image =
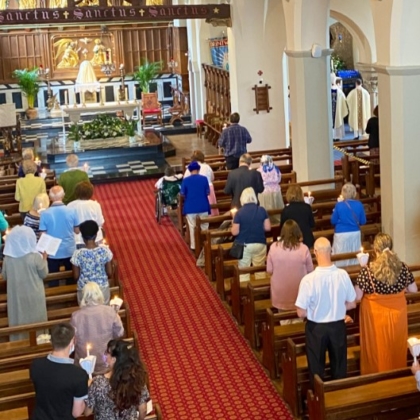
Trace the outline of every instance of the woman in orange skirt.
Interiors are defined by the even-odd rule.
[[[406,367],[407,363],[407,343],[408,335],[407,306],[405,292],[417,292],[417,286],[413,276],[406,266],[392,250],[392,239],[388,234],[380,233],[375,237],[373,246],[375,254],[375,260],[361,270],[356,281],[356,289],[357,299],[361,300],[360,309],[360,336],[361,358],[361,374],[376,373]]]

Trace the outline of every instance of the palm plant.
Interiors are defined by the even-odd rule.
[[[142,92],[147,93],[149,92],[149,85],[150,81],[154,79],[162,68],[162,61],[156,62],[150,62],[146,59],[143,59],[141,64],[134,73],[133,76],[136,81],[138,81]]]
[[[39,81],[38,67],[35,67],[31,69],[16,69],[13,73],[13,77],[17,79],[19,87],[23,93],[27,98],[29,108],[34,108],[35,99],[38,93],[40,88]]]

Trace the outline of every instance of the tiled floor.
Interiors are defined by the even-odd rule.
[[[212,145],[209,141],[203,138],[199,138],[194,134],[183,134],[179,135],[167,136],[170,141],[176,149],[176,156],[166,158],[167,163],[176,169],[180,167],[183,157],[191,157],[193,150],[200,150],[206,155],[211,155],[218,154],[218,149]]]

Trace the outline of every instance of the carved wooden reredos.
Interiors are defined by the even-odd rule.
[[[0,83],[13,83],[12,72],[16,69],[30,68],[41,65],[45,68],[50,68],[50,80],[60,80],[75,79],[81,62],[86,59],[92,62],[98,77],[102,77],[101,64],[104,60],[114,62],[116,70],[109,76],[119,76],[119,64],[124,64],[126,73],[133,72],[142,59],[162,62],[162,72],[169,73],[188,74],[187,39],[185,28],[172,27],[173,19],[198,18],[210,21],[216,18],[226,19],[230,17],[230,5],[192,5],[182,6],[172,5],[172,0],[4,0],[0,0]],[[176,68],[168,68],[171,62],[177,62]]]

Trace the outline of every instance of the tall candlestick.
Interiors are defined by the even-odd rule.
[[[128,87],[125,87],[125,99],[128,104]]]
[[[136,90],[136,86],[134,82],[133,84],[133,99],[135,104],[137,99]]]

